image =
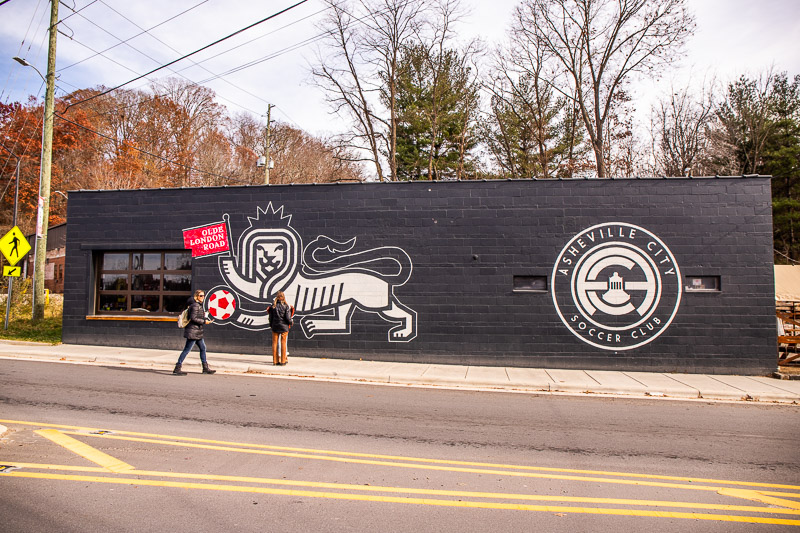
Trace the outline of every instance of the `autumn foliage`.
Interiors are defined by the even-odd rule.
[[[56,99],[53,139],[53,161],[51,182],[50,225],[66,221],[67,192],[71,190],[125,189],[259,184],[264,182],[264,169],[255,167],[257,159],[266,153],[266,122],[249,114],[230,115],[225,107],[215,102],[215,94],[210,89],[174,79],[170,79],[147,90],[119,90],[97,97],[106,88],[80,90]],[[16,155],[21,161],[18,213],[18,224],[26,234],[34,230],[38,191],[42,137],[43,102],[32,98],[24,103],[0,104],[0,137],[5,149],[0,151],[0,224],[10,227],[13,216]],[[341,148],[282,122],[272,122],[270,136],[271,184],[362,180],[362,171]]]

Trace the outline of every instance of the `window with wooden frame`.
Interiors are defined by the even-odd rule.
[[[155,314],[166,315],[180,313],[186,306],[186,301],[191,295],[191,251],[113,251],[100,254],[98,261],[96,314],[125,314],[132,315]]]

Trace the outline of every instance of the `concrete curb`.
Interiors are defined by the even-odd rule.
[[[210,366],[220,373],[263,376],[272,378],[309,379],[326,381],[456,389],[539,394],[598,395],[644,399],[658,398],[684,400],[739,402],[743,401],[800,405],[800,382],[766,377],[635,372],[504,367],[488,367],[313,358],[290,356],[288,367],[274,367],[271,362],[271,355],[226,354],[209,352]],[[95,346],[57,345],[0,340],[0,359],[13,359],[154,369],[172,372],[178,351]],[[196,350],[184,363],[184,369],[193,374],[202,372]]]

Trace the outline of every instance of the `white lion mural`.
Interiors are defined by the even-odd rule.
[[[388,331],[388,340],[392,342],[409,342],[417,336],[417,313],[400,302],[394,293],[395,288],[404,284],[410,279],[413,266],[409,255],[399,247],[383,247],[354,252],[356,237],[342,243],[321,235],[303,248],[300,236],[291,225],[291,215],[284,215],[282,206],[276,210],[270,203],[265,210],[258,208],[257,218],[248,218],[250,225],[239,237],[237,246],[218,258],[220,272],[226,284],[209,290],[205,305],[217,322],[251,330],[269,329],[267,310],[278,291],[284,291],[288,303],[294,306],[303,332],[308,339],[316,335],[350,334],[351,318],[357,309],[376,314],[388,322],[397,324]],[[224,218],[227,227],[230,216],[226,214]]]

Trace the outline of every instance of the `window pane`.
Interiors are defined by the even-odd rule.
[[[139,315],[150,313],[155,315],[176,314],[185,309],[192,290],[191,269],[192,265],[191,252],[184,250],[174,250],[167,252],[139,251],[103,253],[100,258],[100,268],[96,293],[98,313],[108,312],[122,314]],[[55,272],[63,279],[63,267]],[[164,269],[171,271],[169,275],[162,274]]]
[[[165,253],[164,255],[165,269],[168,270],[191,270],[191,253]]]
[[[101,277],[101,284],[100,286],[101,290],[128,290],[127,274],[103,274]]]
[[[160,270],[161,266],[161,253],[133,253],[133,261],[132,270]]]
[[[127,311],[127,297],[123,295],[100,295],[99,300],[99,309],[103,311]]]
[[[160,276],[151,274],[133,274],[132,290],[137,291],[158,291],[160,288]]]
[[[129,266],[129,254],[127,253],[122,254],[118,253],[113,253],[103,255],[103,264],[102,268],[104,271],[113,270],[128,270]]]
[[[134,295],[131,297],[132,309],[133,312],[155,312],[159,311],[159,295]]]
[[[189,297],[186,295],[174,296],[166,295],[163,297],[164,303],[164,311],[174,313],[181,312],[188,306],[187,302]]]
[[[168,291],[191,291],[191,275],[164,274],[164,285],[163,290]]]

